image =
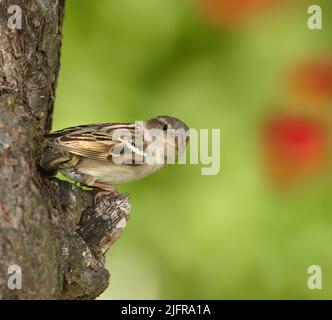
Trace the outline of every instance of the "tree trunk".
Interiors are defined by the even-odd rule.
[[[37,168],[37,161],[45,146],[43,136],[50,130],[54,101],[56,83],[59,67],[62,27],[65,0],[2,0],[0,4],[0,194],[0,299],[93,299],[108,287],[109,273],[104,267],[104,254],[121,233],[129,216],[128,196],[125,194],[112,197],[92,191],[87,191],[67,182],[42,177]],[[13,29],[7,24],[14,11],[7,10],[14,4],[21,8],[22,18],[22,29]]]

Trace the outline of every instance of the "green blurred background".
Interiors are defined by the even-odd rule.
[[[217,176],[201,176],[201,165],[174,165],[144,179],[130,184],[119,186],[119,191],[131,193],[132,217],[122,237],[107,254],[106,261],[111,274],[110,288],[100,297],[106,299],[191,299],[332,298],[332,292],[332,204],[330,174],[326,173],[288,192],[276,192],[264,175],[260,158],[259,123],[271,106],[281,99],[281,78],[287,67],[306,55],[323,53],[331,49],[332,29],[332,7],[330,1],[314,1],[324,7],[323,30],[312,31],[307,28],[307,2],[303,1],[296,7],[270,11],[242,27],[216,27],[203,16],[193,1],[165,0],[103,0],[97,1],[69,0],[66,6],[62,58],[54,118],[54,130],[79,124],[141,120],[164,114],[176,116],[194,128],[221,128],[221,170]],[[321,265],[323,272],[323,290],[309,290],[307,286],[307,268],[314,264]]]

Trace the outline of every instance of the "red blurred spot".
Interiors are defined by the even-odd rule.
[[[319,59],[307,62],[300,65],[296,67],[291,71],[290,76],[290,84],[291,90],[298,99],[310,102],[317,102],[332,101],[332,56],[331,58]]]
[[[279,3],[286,0],[198,0],[202,12],[211,23],[221,26],[231,26],[240,24],[261,11],[269,7],[273,4]]]
[[[294,116],[277,116],[267,121],[264,130],[264,148],[266,156],[267,165],[270,176],[274,182],[278,184],[287,185],[297,181],[318,171],[324,166],[327,155],[328,136],[324,125],[316,120]]]

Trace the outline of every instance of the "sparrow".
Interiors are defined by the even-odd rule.
[[[96,188],[116,194],[118,193],[114,185],[135,181],[153,173],[174,162],[184,153],[189,140],[189,128],[185,123],[175,117],[165,116],[158,116],[146,121],[111,123],[100,123],[70,127],[46,135],[47,146],[40,159],[39,164],[41,171],[49,176],[53,176],[59,171],[66,177],[84,186]]]

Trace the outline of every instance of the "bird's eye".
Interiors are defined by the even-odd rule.
[[[167,123],[166,125],[165,123],[162,128],[163,131],[167,131],[168,127]]]

